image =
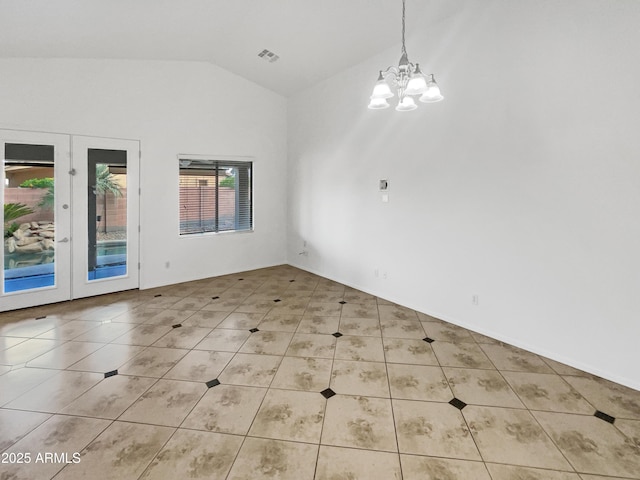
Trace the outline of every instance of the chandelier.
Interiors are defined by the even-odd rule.
[[[401,56],[398,66],[390,66],[385,70],[379,72],[379,76],[370,98],[369,109],[384,109],[389,107],[387,99],[393,97],[392,86],[397,89],[398,103],[394,110],[398,111],[408,111],[415,110],[417,106],[413,97],[419,95],[418,101],[425,103],[431,103],[438,102],[444,99],[436,82],[433,74],[426,75],[422,73],[418,64],[409,63],[405,45],[405,0],[402,0],[402,45]]]

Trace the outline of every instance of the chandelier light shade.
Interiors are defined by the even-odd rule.
[[[402,47],[401,56],[398,66],[391,66],[380,72],[368,105],[368,109],[384,109],[390,106],[386,99],[394,97],[392,87],[397,90],[398,102],[395,111],[407,111],[414,110],[418,107],[413,97],[419,96],[418,101],[425,103],[431,103],[438,102],[444,99],[437,84],[433,74],[425,75],[421,70],[418,63],[414,64],[409,61],[405,45],[405,0],[402,0]]]

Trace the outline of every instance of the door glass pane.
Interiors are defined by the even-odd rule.
[[[51,286],[55,285],[55,247],[54,146],[47,145],[11,144],[7,143],[4,150],[4,186],[3,193],[4,213],[3,236],[4,258],[4,293]]]
[[[88,281],[127,275],[127,152],[118,150],[88,149],[88,158]]]

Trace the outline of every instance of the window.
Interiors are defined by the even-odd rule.
[[[209,232],[246,231],[253,230],[252,169],[252,161],[234,161],[185,157],[179,157],[180,235],[200,234]]]

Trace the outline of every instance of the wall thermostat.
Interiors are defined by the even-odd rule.
[[[379,189],[380,191],[384,191],[388,190],[389,184],[388,185],[388,180],[380,180],[379,183]]]

